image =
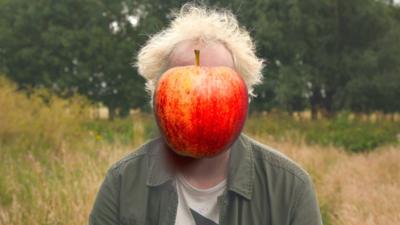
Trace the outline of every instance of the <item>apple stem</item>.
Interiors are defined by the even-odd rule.
[[[200,50],[196,49],[194,50],[195,54],[195,60],[196,66],[200,66]]]

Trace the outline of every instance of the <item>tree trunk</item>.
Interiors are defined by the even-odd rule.
[[[321,94],[320,88],[318,87],[313,87],[312,92],[312,96],[310,97],[311,115],[311,119],[313,120],[317,120],[318,118],[318,107],[320,106],[322,97]]]
[[[332,90],[330,91],[326,91],[326,95],[325,98],[322,99],[322,106],[324,110],[324,116],[328,118],[330,118],[334,117],[335,113],[333,105],[333,101],[334,91]]]
[[[117,108],[115,107],[108,107],[109,111],[109,120],[111,120],[111,121],[115,119],[117,115]]]
[[[120,109],[119,116],[121,117],[125,117],[129,116],[130,110],[130,108],[128,107],[121,107]]]
[[[318,119],[318,109],[317,105],[312,105],[311,108],[311,119],[314,121]]]

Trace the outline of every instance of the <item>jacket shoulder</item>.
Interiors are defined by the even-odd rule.
[[[126,167],[133,167],[137,166],[140,167],[143,163],[143,161],[146,161],[148,156],[154,154],[155,150],[157,150],[162,142],[161,137],[157,137],[148,141],[125,156],[113,164],[112,165],[110,169],[114,171],[114,173],[118,174],[123,172]]]

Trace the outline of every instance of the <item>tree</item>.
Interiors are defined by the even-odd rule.
[[[68,96],[75,92],[85,95],[94,101],[104,103],[114,115],[117,110],[125,114],[128,109],[134,107],[140,107],[145,104],[144,81],[137,75],[136,70],[132,68],[133,56],[139,45],[136,23],[140,16],[135,2],[96,0],[81,1],[77,0],[61,1],[40,0],[36,1],[16,0],[1,1],[0,10],[1,16],[0,23],[0,29],[1,69],[19,84],[20,88],[43,86],[50,88],[62,96]]]
[[[268,61],[264,73],[264,83],[255,89],[258,98],[253,99],[252,110],[268,110],[278,107],[291,112],[310,108],[314,119],[320,109],[330,115],[334,115],[336,111],[346,109],[361,111],[382,110],[386,112],[398,111],[399,88],[400,14],[398,5],[374,0],[257,0],[252,1],[232,0],[221,0],[217,1],[204,1],[210,5],[230,8],[238,16],[239,22],[249,30],[257,45],[257,54]],[[144,88],[144,81],[131,66],[140,47],[151,35],[160,30],[168,23],[171,17],[171,10],[180,8],[184,1],[160,0],[89,0],[85,1],[73,0],[65,1],[43,0],[32,1],[24,0],[0,0],[0,72],[7,74],[23,88],[31,86],[40,86],[49,87],[61,95],[68,96],[75,92],[84,94],[94,101],[104,103],[114,114],[126,115],[129,109],[135,107],[144,107],[148,105]]]
[[[331,116],[338,110],[349,108],[356,109],[350,105],[362,105],[365,109],[371,98],[366,102],[357,95],[367,95],[371,88],[358,89],[361,93],[351,90],[373,81],[374,85],[383,84],[385,79],[395,80],[399,70],[398,55],[399,51],[397,29],[393,22],[394,14],[390,12],[390,6],[381,2],[372,0],[354,0],[350,1],[340,0],[274,0],[245,2],[237,0],[233,1],[230,5],[255,38],[257,43],[259,55],[268,60],[267,68],[264,74],[265,80],[263,85],[257,88],[257,93],[262,97],[254,102],[264,108],[279,107],[289,110],[303,110],[308,104],[315,119],[318,110],[322,110]],[[384,89],[378,89],[385,94],[375,94],[375,101],[388,102],[387,97],[395,101],[400,97],[393,94],[388,95]],[[382,109],[388,106],[376,103],[374,109]],[[391,85],[394,94],[397,86]],[[267,99],[271,104],[264,104]],[[396,7],[392,7],[392,11],[396,11]],[[267,95],[270,99],[262,98]]]
[[[360,58],[365,62],[363,68],[365,69],[359,73],[354,75],[352,80],[345,86],[345,93],[342,101],[345,108],[359,112],[370,112],[379,110],[388,113],[398,112],[400,109],[399,101],[400,97],[400,44],[398,41],[400,38],[400,8],[395,6],[390,6],[385,9],[390,19],[386,21],[385,26],[387,30],[378,40],[369,47]]]

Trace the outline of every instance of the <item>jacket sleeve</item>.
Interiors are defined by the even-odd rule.
[[[89,225],[119,225],[119,197],[120,183],[117,173],[116,175],[117,169],[112,167],[108,172],[102,184],[101,184],[99,192],[97,194],[89,219]]]
[[[294,208],[291,219],[290,225],[322,225],[322,221],[319,207],[318,202],[314,188],[310,177],[308,176],[304,183],[299,187],[298,199],[295,203]]]

